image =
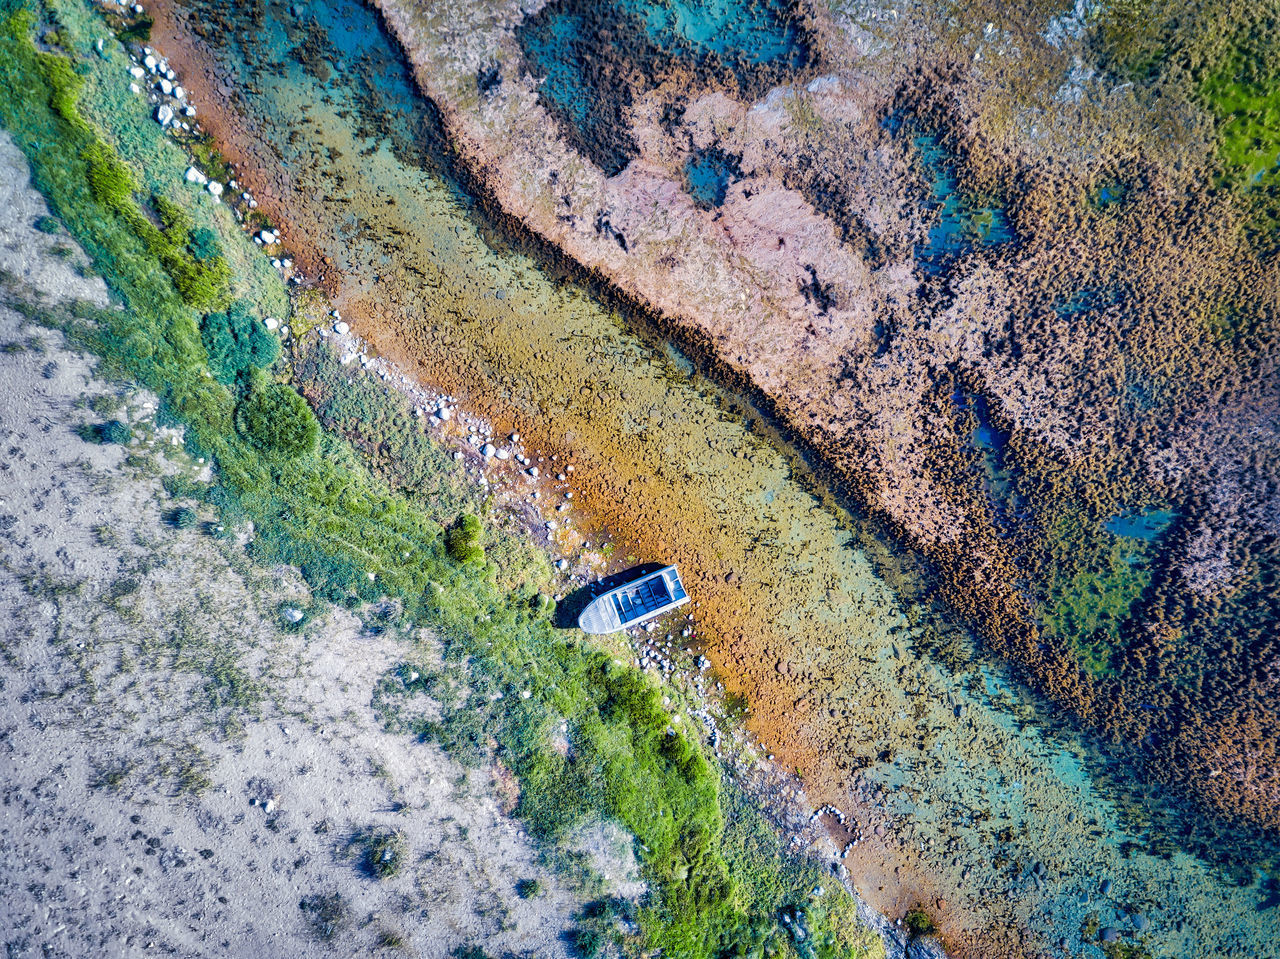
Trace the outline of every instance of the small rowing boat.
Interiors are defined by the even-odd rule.
[[[578,619],[579,628],[590,634],[604,634],[619,631],[654,618],[689,601],[675,565],[669,565],[655,572],[647,573],[629,582],[616,587],[597,597],[583,610]]]

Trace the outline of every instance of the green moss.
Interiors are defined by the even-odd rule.
[[[904,925],[913,936],[929,935],[936,931],[936,926],[927,912],[919,905],[908,911],[904,919]]]

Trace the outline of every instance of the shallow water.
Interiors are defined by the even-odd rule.
[[[218,61],[234,72],[246,120],[223,129],[230,146],[254,157],[267,181],[261,194],[284,222],[286,243],[330,259],[338,276],[337,301],[358,332],[428,381],[525,436],[527,446],[571,460],[584,522],[606,524],[639,560],[679,560],[710,655],[729,691],[747,695],[751,728],[784,765],[801,770],[813,805],[831,800],[845,810],[863,838],[846,861],[858,888],[874,905],[898,915],[919,901],[938,917],[943,933],[975,954],[1018,955],[1017,928],[1029,928],[1039,946],[1065,939],[1077,955],[1101,956],[1096,944],[1081,944],[1081,928],[1112,925],[1157,956],[1276,955],[1277,908],[1262,910],[1265,876],[1236,887],[1144,823],[1141,797],[1121,796],[1083,745],[1058,733],[996,669],[974,663],[962,641],[943,663],[913,652],[921,627],[947,627],[901,598],[920,588],[914,564],[854,517],[840,511],[742,401],[707,382],[682,353],[544,262],[498,241],[437,155],[433,117],[415,95],[402,62],[368,10],[355,0],[301,5],[324,41],[329,72],[295,51],[306,37],[284,4],[271,4],[266,23],[218,49]],[[230,14],[224,3],[187,4],[215,22]],[[975,433],[975,446],[995,456],[998,436]],[[174,58],[160,18],[156,43]],[[1150,918],[1140,937],[1132,913]]]

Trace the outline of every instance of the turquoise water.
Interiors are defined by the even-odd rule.
[[[752,64],[785,64],[793,68],[802,67],[808,56],[807,46],[800,30],[795,3],[784,0],[614,0],[618,9],[641,20],[651,40],[659,47],[676,55],[714,54],[726,60],[742,60]]]
[[[1153,509],[1145,511],[1118,514],[1105,521],[1104,527],[1116,536],[1139,539],[1148,542],[1154,542],[1170,527],[1175,518],[1175,513],[1168,509]]]
[[[702,209],[711,209],[723,205],[729,185],[741,176],[737,159],[713,147],[694,152],[685,163],[684,171],[688,192]]]
[[[993,247],[1014,241],[1015,235],[1006,213],[998,206],[977,202],[959,189],[953,157],[934,135],[921,132],[913,138],[920,164],[929,184],[937,219],[930,229],[927,241],[916,248],[916,257],[928,272],[942,272],[958,258],[977,249]]]
[[[516,34],[530,72],[541,79],[539,98],[580,152],[592,159],[609,177],[618,174],[638,153],[627,128],[633,85],[640,93],[651,89],[660,77],[679,65],[705,80],[711,77],[730,78],[745,89],[762,84],[779,70],[797,69],[807,63],[810,53],[791,2],[769,0],[557,0],[521,25]]]
[[[488,228],[475,216],[475,203],[447,173],[432,110],[414,94],[405,67],[369,9],[354,0],[306,6],[327,39],[334,75],[323,80],[289,54],[302,40],[277,3],[246,49],[224,46],[221,61],[240,77],[264,156],[291,174],[285,206],[311,227],[306,240],[334,260],[347,293],[392,286],[401,291],[398,335],[409,339],[431,329],[449,348],[428,378],[462,367],[478,370],[480,392],[521,416],[563,424],[565,443],[584,456],[592,435],[625,437],[642,486],[667,484],[686,495],[666,513],[650,512],[656,525],[712,517],[707,553],[733,549],[731,566],[748,588],[750,630],[738,648],[766,666],[745,676],[749,699],[778,681],[779,658],[813,680],[809,706],[786,704],[796,719],[792,734],[823,743],[826,756],[851,763],[842,783],[885,789],[883,802],[858,804],[852,792],[834,797],[869,834],[874,822],[891,827],[884,844],[868,839],[847,864],[871,901],[948,900],[952,930],[969,931],[1003,923],[1026,927],[1045,948],[1063,937],[1073,956],[1101,959],[1098,943],[1080,936],[1091,920],[1122,929],[1125,944],[1144,944],[1152,956],[1275,955],[1280,925],[1266,876],[1249,876],[1234,886],[1221,870],[1187,854],[1102,758],[1058,727],[998,669],[969,659],[945,664],[916,645],[917,627],[939,625],[928,609],[909,608],[875,572],[852,520],[822,505],[769,443],[709,401],[679,350],[638,337],[626,319],[601,308],[583,287],[550,278],[538,260],[487,244]],[[970,439],[999,501],[1005,438],[979,398],[961,394],[957,404],[973,404],[977,424]],[[705,604],[724,583],[688,580]],[[375,322],[353,309],[348,313],[361,331]],[[1136,929],[1133,913],[1151,917],[1151,929]],[[595,458],[595,470],[617,469],[616,461]],[[198,10],[227,10],[213,2],[192,4]],[[1115,884],[1111,895],[1098,892],[1103,878]]]

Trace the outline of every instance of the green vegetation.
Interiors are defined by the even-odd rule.
[[[188,507],[180,507],[172,512],[169,517],[169,521],[172,526],[176,528],[185,530],[194,528],[199,522],[199,514],[194,510]]]
[[[224,311],[217,311],[206,315],[200,322],[201,338],[207,352],[210,366],[219,382],[229,386],[253,368],[264,369],[272,365],[280,355],[279,343],[250,312],[250,304],[237,299]]]
[[[388,879],[398,874],[403,867],[407,853],[407,846],[403,835],[396,831],[383,829],[370,829],[356,837],[355,841],[360,850],[360,867],[370,876],[377,879]]]
[[[523,899],[531,899],[536,898],[542,894],[543,890],[543,885],[540,880],[534,878],[520,880],[516,885],[516,893]]]
[[[446,533],[446,548],[450,557],[460,564],[482,564],[485,558],[482,542],[483,528],[478,517],[464,513]]]
[[[930,916],[921,906],[917,906],[908,911],[904,919],[904,925],[912,936],[920,936],[929,935],[936,931],[936,927]]]
[[[546,558],[514,570],[522,554],[505,551],[501,570],[471,561],[480,547],[479,519],[468,513],[446,537],[434,508],[400,485],[404,474],[379,457],[376,437],[360,432],[355,445],[320,428],[300,393],[256,369],[264,354],[238,335],[236,298],[247,299],[246,312],[281,294],[258,274],[229,267],[257,255],[243,235],[222,232],[218,254],[209,234],[226,214],[203,198],[188,207],[135,179],[150,147],[115,131],[115,114],[102,106],[119,95],[103,77],[85,81],[94,61],[37,50],[31,39],[34,15],[16,0],[0,0],[0,119],[31,161],[33,178],[126,309],[82,310],[66,324],[66,333],[102,356],[105,372],[137,379],[161,396],[165,414],[186,425],[188,446],[216,464],[219,483],[204,499],[228,527],[251,520],[256,531],[249,554],[266,563],[296,564],[318,597],[353,606],[388,596],[396,600],[390,626],[429,625],[442,640],[451,670],[464,667],[478,689],[447,708],[439,727],[420,727],[472,762],[496,753],[521,781],[519,813],[538,837],[552,844],[591,819],[611,818],[633,833],[650,894],[636,913],[644,948],[682,956],[761,955],[866,956],[873,941],[857,925],[852,900],[839,889],[813,895],[821,879],[816,867],[789,861],[775,836],[689,735],[676,730],[653,681],[572,635],[551,629],[538,596],[546,582]],[[263,692],[228,652],[203,663],[211,706],[252,706]],[[313,896],[299,904],[320,938],[332,938],[347,920],[347,908],[337,896]],[[406,850],[395,834],[379,834],[364,844],[363,864],[378,876],[401,867]],[[91,23],[70,0],[51,0],[69,50],[91,50]],[[317,391],[325,420],[360,426],[342,387]],[[136,108],[119,109],[122,129],[149,129],[159,143],[156,165],[180,170],[183,160],[153,124],[131,128]],[[173,769],[183,788],[202,789],[202,768],[195,758]],[[98,131],[83,116],[76,97],[89,90],[96,99],[85,111],[114,132]],[[422,448],[423,476],[432,477],[441,454]],[[552,730],[565,729],[572,747],[566,755],[552,747]],[[611,922],[591,927],[603,938],[617,934]],[[385,402],[369,415],[404,416]],[[353,388],[351,403],[365,402],[368,394]],[[403,694],[423,689],[396,679]],[[356,450],[372,454],[373,472]],[[389,682],[378,693],[389,704]],[[128,83],[123,69],[111,82]]]
[[[79,429],[79,434],[85,441],[101,444],[113,444],[126,445],[132,440],[133,434],[131,428],[126,424],[118,420],[112,420],[101,424],[87,424]]]
[[[1071,509],[1060,516],[1050,535],[1059,557],[1049,567],[1050,574],[1043,614],[1043,633],[1073,647],[1081,667],[1096,676],[1109,675],[1113,672],[1112,660],[1121,643],[1122,628],[1136,604],[1152,582],[1149,546],[1140,540],[1113,536],[1102,527],[1101,519],[1089,518],[1081,509]]]
[[[315,451],[319,437],[319,425],[311,409],[303,398],[291,387],[281,383],[269,383],[255,386],[236,408],[236,426],[240,433],[262,452],[270,456],[282,458],[293,458]]]
[[[48,216],[42,216],[37,218],[34,225],[37,230],[48,235],[56,235],[62,230],[56,218]]]

